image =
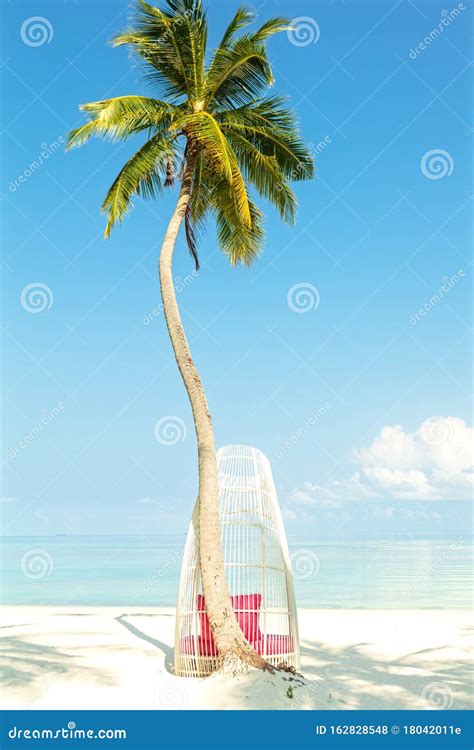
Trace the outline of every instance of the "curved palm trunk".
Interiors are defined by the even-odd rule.
[[[246,641],[233,612],[226,580],[221,543],[219,497],[215,443],[211,417],[201,379],[193,360],[182,324],[176,298],[172,274],[172,257],[178,232],[185,215],[190,197],[194,164],[191,156],[185,168],[178,202],[166,232],[159,259],[159,272],[162,300],[167,325],[177,363],[191,404],[198,446],[199,492],[199,527],[198,532],[201,574],[208,618],[223,665],[234,671],[239,669],[239,662],[245,662],[260,668],[268,667],[267,663]]]

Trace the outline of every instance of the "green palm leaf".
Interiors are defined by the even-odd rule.
[[[237,10],[234,17],[227,27],[222,38],[218,48],[227,48],[229,44],[235,37],[236,33],[250,24],[254,17],[253,12],[245,6],[241,5]]]
[[[102,205],[102,211],[108,215],[108,221],[104,236],[108,237],[112,228],[116,221],[122,221],[131,204],[132,198],[136,194],[146,198],[154,198],[157,192],[161,191],[163,183],[163,175],[166,171],[167,161],[173,154],[169,140],[158,135],[146,142],[127,162],[119,173],[111,187]]]
[[[278,210],[282,219],[287,222],[293,222],[296,215],[297,204],[295,196],[290,186],[280,168],[277,159],[273,156],[269,156],[263,153],[252,143],[240,134],[231,134],[230,141],[239,160],[243,166],[244,172],[247,178],[255,187],[261,196],[270,201]]]
[[[203,151],[204,158],[216,171],[224,176],[233,190],[235,200],[242,215],[242,219],[245,223],[250,224],[250,212],[246,186],[239,168],[239,164],[230,142],[225,136],[216,120],[210,112],[199,112],[185,116],[177,122],[176,126],[181,127],[193,144],[197,144],[198,148]]]
[[[140,96],[124,96],[115,98],[81,105],[80,109],[86,112],[90,118],[89,122],[71,132],[68,137],[67,149],[81,146],[93,136],[102,137],[113,141],[125,139],[134,133],[149,129],[162,129],[170,126],[174,114],[180,110],[167,103],[151,98]]]

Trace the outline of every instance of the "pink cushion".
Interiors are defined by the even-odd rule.
[[[282,635],[270,634],[266,636],[266,655],[273,655],[292,653],[294,649],[293,639],[291,635]],[[264,651],[261,648],[263,644],[261,641],[257,650],[261,655]]]
[[[261,638],[261,632],[258,624],[259,614],[262,598],[261,594],[248,594],[244,595],[231,596],[231,601],[239,626],[244,634],[245,638],[252,644]],[[213,645],[213,638],[206,610],[204,594],[197,594],[197,610],[199,613],[201,635],[206,641],[210,641]]]
[[[252,644],[261,639],[261,632],[259,628],[259,614],[262,598],[261,594],[249,594],[244,595],[238,595],[231,597],[232,604],[239,626],[244,634],[245,638]]]
[[[293,638],[289,635],[284,635],[268,634],[265,640],[261,639],[252,643],[253,646],[260,655],[264,654],[268,656],[275,655],[281,655],[294,652],[294,646]],[[213,641],[205,639],[200,636],[188,636],[181,639],[181,653],[188,655],[196,655],[204,657],[218,656],[218,652]]]
[[[199,613],[201,636],[204,640],[213,642],[213,638],[206,610],[205,603],[205,597],[201,594],[197,594],[197,609]]]
[[[259,627],[259,614],[262,598],[261,594],[232,595],[231,601],[238,623],[245,637],[259,654],[274,655],[290,653],[294,651],[294,643],[291,635],[269,634],[264,638]],[[199,614],[201,636],[190,636],[181,639],[181,648],[184,654],[203,656],[214,656],[218,655],[208,618],[205,605],[205,597],[201,593],[197,597],[197,610]]]
[[[188,655],[196,655],[205,657],[216,656],[218,653],[214,643],[199,636],[196,637],[188,636],[181,639],[181,643],[180,645],[182,653]]]

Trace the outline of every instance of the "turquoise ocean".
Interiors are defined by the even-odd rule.
[[[396,609],[421,608],[447,608],[466,609],[472,607],[472,535],[446,536],[441,535],[365,537],[361,536],[319,536],[312,534],[290,534],[288,538],[294,572],[297,603],[299,607],[314,608]],[[159,606],[176,606],[184,535],[163,534],[154,536],[86,536],[2,537],[1,601],[5,604]]]

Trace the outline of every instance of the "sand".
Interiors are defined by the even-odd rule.
[[[303,681],[289,679],[288,675],[272,675],[255,671],[233,678],[217,674],[205,679],[177,678],[173,673],[174,610],[161,608],[6,606],[2,608],[0,632],[1,707],[15,709],[439,709],[443,708],[464,709],[472,707],[472,667],[469,655],[472,621],[469,612],[457,610],[299,610]]]

